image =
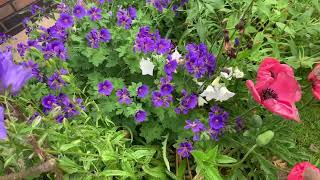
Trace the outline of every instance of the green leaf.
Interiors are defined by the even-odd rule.
[[[163,159],[167,168],[168,171],[170,171],[170,166],[167,156],[166,151],[167,153],[167,143],[169,135],[168,133],[165,137],[164,135],[165,140],[162,142],[162,153]]]
[[[100,175],[106,177],[114,177],[118,176],[127,177],[133,177],[134,179],[135,175],[133,174],[125,171],[119,170],[105,170],[103,171],[98,175]]]
[[[178,171],[178,173],[177,180],[182,180],[183,178],[184,173],[185,175],[186,165],[187,167],[186,161],[184,158],[179,166]]]
[[[69,174],[72,174],[79,171],[81,167],[75,162],[67,157],[63,157],[59,159],[59,167],[63,170]]]
[[[151,168],[147,165],[143,165],[145,166],[142,166],[143,171],[153,177],[162,179],[166,179],[167,176],[166,175],[164,172],[165,171],[163,167],[159,166],[157,167]]]
[[[223,164],[236,163],[237,161],[237,160],[231,157],[224,155],[218,155],[217,159],[216,160],[217,163]]]
[[[76,147],[80,144],[78,143],[81,143],[81,140],[76,140],[68,144],[64,144],[60,147],[60,151],[68,151],[66,150],[70,149],[74,147]]]
[[[105,54],[106,56],[106,51],[102,48],[98,49],[100,50],[94,52],[92,56],[89,58],[89,62],[91,62],[94,66],[98,66],[102,63],[103,63],[104,60],[106,60]]]

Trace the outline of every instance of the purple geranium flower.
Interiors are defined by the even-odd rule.
[[[93,29],[86,35],[86,39],[87,37],[89,47],[94,48],[99,48],[100,37],[100,33],[96,30],[98,29]]]
[[[60,13],[60,17],[57,21],[57,24],[65,28],[68,28],[73,26],[74,25],[74,21],[72,16],[68,14],[64,13],[62,13],[61,15]]]
[[[69,13],[70,11],[69,6],[68,6],[64,3],[59,3],[57,6],[57,8],[58,12],[63,13]]]
[[[1,32],[0,33],[0,45],[7,42],[8,38],[7,35]]]
[[[159,107],[163,106],[164,103],[162,98],[162,94],[160,92],[154,91],[152,94],[152,102],[155,107]]]
[[[186,126],[183,128],[187,129],[191,129],[193,133],[198,133],[204,131],[206,129],[203,123],[200,123],[202,122],[198,119],[193,120],[195,121],[187,120],[186,121]]]
[[[82,5],[78,4],[74,7],[73,13],[78,19],[82,19],[86,14],[87,13],[86,10]]]
[[[9,49],[2,51],[0,49],[0,92],[4,90],[8,90],[14,95],[16,95],[30,78],[32,78],[32,72],[31,70],[26,68],[22,65],[17,65],[13,62],[13,58],[12,54],[11,49]]]
[[[89,9],[88,13],[92,21],[97,21],[101,19],[102,17],[101,12],[102,12],[100,8],[94,7],[93,7]]]
[[[67,32],[65,27],[61,26],[60,25],[56,23],[56,24],[48,29],[48,32],[51,37],[54,38],[61,40],[65,40],[67,37]]]
[[[176,70],[178,66],[178,62],[175,60],[171,60],[171,55],[169,55],[168,58],[168,60],[164,66],[164,72],[168,75],[172,75]]]
[[[69,96],[63,93],[61,93],[56,97],[57,101],[57,105],[62,106],[68,106],[71,102],[70,98],[68,97]]]
[[[99,93],[107,96],[111,95],[111,94],[113,90],[113,86],[111,82],[107,80],[105,80],[105,81],[98,84],[98,91]]]
[[[162,94],[163,95],[168,95],[172,93],[174,89],[172,85],[170,84],[163,84],[162,86],[161,84],[160,91]]]
[[[24,57],[26,50],[29,49],[28,45],[25,44],[21,42],[17,44],[17,50],[20,56],[23,57]]]
[[[55,72],[52,76],[48,78],[48,86],[53,90],[59,90],[66,84],[65,82],[60,75],[56,72]]]
[[[129,29],[131,27],[132,23],[133,20],[136,19],[136,9],[132,7],[127,8],[129,9],[122,9],[120,8],[117,13],[117,24],[118,26],[122,26],[126,28],[124,29]]]
[[[216,60],[215,56],[210,53],[205,45],[206,44],[198,44],[200,45],[192,44],[187,44],[186,48],[188,52],[186,56],[186,68],[188,72],[196,78],[200,78],[204,76],[206,74],[210,75],[214,72],[216,65]]]
[[[126,87],[123,88],[119,90],[117,90],[116,95],[118,97],[118,101],[120,104],[124,104],[124,103],[128,105],[132,103],[132,99],[130,98],[130,94]]]
[[[148,95],[149,91],[149,89],[147,85],[143,85],[139,87],[137,91],[137,96],[140,98],[144,98]]]
[[[0,140],[4,140],[7,139],[7,131],[5,126],[4,113],[4,109],[1,105],[0,108]]]
[[[104,28],[103,27],[100,31],[100,40],[104,42],[109,42],[111,39],[111,34],[109,30]]]
[[[171,1],[172,0],[146,0],[146,2],[153,5],[158,11],[162,12],[163,10],[163,9],[167,8],[169,4]]]
[[[57,103],[57,97],[53,95],[50,94],[42,98],[42,103],[43,107],[44,107],[49,110],[53,109],[54,107]]]
[[[178,150],[177,148],[177,152],[182,158],[186,158],[190,157],[191,153],[193,149],[192,144],[192,143],[187,141],[185,142],[180,143]]]
[[[158,54],[165,54],[169,52],[171,50],[172,46],[171,41],[166,39],[158,39],[156,43],[156,50]]]
[[[176,113],[179,114],[186,114],[190,111],[188,110],[194,109],[197,105],[198,98],[197,97],[195,94],[187,95],[185,94],[182,99],[181,98],[180,104],[175,110]]]
[[[52,58],[53,57],[57,57],[61,59],[62,60],[66,60],[67,58],[67,50],[64,45],[63,42],[57,40],[52,42],[51,42],[47,44],[46,45],[43,49],[44,57],[46,59]]]
[[[146,120],[147,114],[145,111],[141,110],[140,110],[136,112],[135,117],[136,122],[138,122],[138,123],[142,122]]]

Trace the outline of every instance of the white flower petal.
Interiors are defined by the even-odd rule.
[[[233,68],[231,67],[227,67],[229,68],[223,68],[227,70],[224,72],[225,71],[220,72],[220,76],[228,80],[231,80],[232,78],[233,72]]]
[[[171,58],[174,60],[179,61],[179,60],[182,56],[181,55],[178,51],[176,47],[175,50],[171,55]]]
[[[241,71],[241,69],[240,71],[238,67],[236,67],[234,72],[233,75],[235,77],[238,79],[245,77],[244,76],[244,72]]]
[[[142,75],[149,75],[153,76],[153,70],[155,66],[150,60],[148,57],[147,60],[143,58],[142,58],[140,62],[140,68],[142,72]]]
[[[223,87],[220,87],[218,93],[218,98],[217,96],[216,100],[221,102],[224,101],[225,101],[231,98],[236,94],[232,92],[230,92],[225,86],[221,86]]]
[[[200,96],[198,98],[198,106],[200,107],[204,105],[205,104],[207,104],[207,101]]]

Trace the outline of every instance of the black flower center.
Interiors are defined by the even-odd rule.
[[[277,94],[273,89],[267,88],[263,90],[262,91],[262,100],[273,99],[278,99],[278,95]]]

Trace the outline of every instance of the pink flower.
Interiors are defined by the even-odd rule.
[[[318,173],[320,173],[320,171],[317,167],[313,165],[308,162],[302,162],[297,164],[292,168],[292,169],[289,174],[287,178],[287,180],[302,180],[306,179],[304,177],[305,170],[308,168],[312,168],[311,169]]]
[[[312,92],[314,96],[317,100],[320,100],[320,64],[318,64],[309,75],[308,78],[308,80],[312,82]]]
[[[300,86],[294,76],[293,69],[289,66],[285,64],[281,64],[277,59],[271,58],[265,58],[261,64],[258,70],[256,81],[256,86],[251,79],[246,81],[247,87],[251,92],[255,101],[262,105],[267,109],[272,112],[286,119],[292,119],[300,123],[299,114],[294,102],[298,102],[301,98],[301,91]]]

